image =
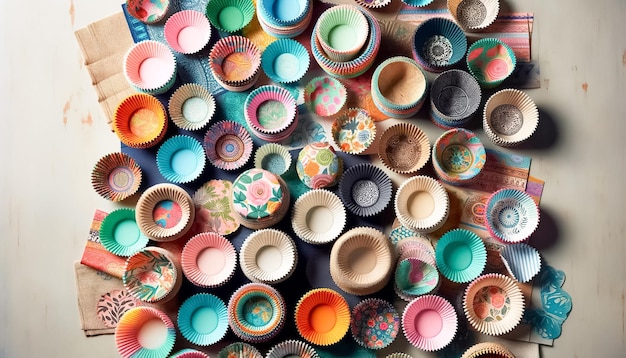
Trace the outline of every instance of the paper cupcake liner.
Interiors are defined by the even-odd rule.
[[[256,150],[254,160],[254,164],[256,168],[260,168],[271,172],[277,175],[285,174],[290,168],[292,163],[292,158],[290,152],[286,147],[276,143],[269,143],[263,145]]]
[[[484,217],[485,226],[492,236],[506,243],[517,243],[527,240],[537,228],[539,223],[540,217],[539,207],[529,194],[523,191],[516,189],[501,189],[491,194],[487,201]]]
[[[356,0],[356,3],[361,6],[370,9],[379,9],[384,7],[390,4],[392,0]]]
[[[393,188],[391,180],[387,174],[379,168],[369,163],[360,163],[348,168],[342,176],[339,183],[338,192],[339,196],[347,209],[354,214],[361,217],[370,217],[378,214],[384,210],[390,202],[393,195]]]
[[[91,183],[93,188],[101,197],[114,202],[119,202],[128,198],[137,193],[142,181],[143,175],[141,168],[133,158],[126,154],[121,152],[110,153],[100,158],[92,170],[91,175]]]
[[[349,108],[341,113],[335,120],[332,125],[331,130],[332,138],[339,149],[344,152],[351,154],[359,154],[363,152],[374,142],[376,135],[376,125],[366,110],[359,108]]]
[[[111,212],[105,217],[100,226],[99,235],[100,241],[106,250],[118,256],[130,256],[146,247],[149,240],[146,236],[142,234],[136,222],[134,209],[126,208],[120,208]]]
[[[210,22],[202,12],[191,10],[182,10],[175,13],[169,17],[164,26],[163,32],[167,43],[174,51],[184,54],[193,54],[198,52],[204,48],[209,42],[211,35],[211,29]]]
[[[153,0],[149,1],[133,0],[126,0],[126,7],[129,14],[140,21],[146,24],[154,24],[164,19],[168,12],[170,7],[170,0]]]
[[[292,213],[292,227],[296,235],[304,241],[310,244],[324,244],[332,242],[340,235],[344,228],[346,221],[346,211],[341,201],[337,195],[325,189],[314,189],[300,196],[295,202]]]
[[[270,349],[265,358],[272,358],[299,357],[316,358],[320,358],[316,351],[314,347],[310,345],[305,342],[297,340],[287,340],[274,345]]]
[[[357,57],[359,52],[367,41],[369,32],[368,21],[362,13],[356,6],[347,4],[334,6],[326,10],[318,17],[315,28],[315,35],[319,40],[323,50],[327,55],[331,59],[342,62],[349,61]]]
[[[435,231],[442,226],[448,218],[450,203],[449,197],[447,191],[439,182],[432,178],[427,176],[420,175],[409,178],[401,185],[396,193],[394,204],[394,210],[399,221],[405,226],[410,229],[420,233],[429,233]]]
[[[333,281],[345,292],[357,295],[368,295],[379,291],[387,284],[393,272],[394,258],[394,253],[384,234],[378,230],[367,227],[358,227],[349,230],[336,240],[332,247],[330,255],[330,271]]]
[[[509,358],[515,358],[512,352],[505,346],[501,344],[493,342],[481,342],[473,345],[466,350],[460,358],[477,358],[486,357]]]
[[[276,224],[284,218],[289,210],[290,196],[289,190],[284,180],[279,176],[275,176],[280,186],[280,190],[279,195],[283,195],[278,200],[274,199],[268,203],[267,209],[263,208],[256,212],[251,212],[252,216],[239,212],[236,219],[244,226],[253,230],[259,230],[267,228]],[[231,203],[235,203],[235,195],[240,195],[234,193]],[[270,172],[266,172],[273,175],[275,175]],[[277,188],[273,190],[276,192]],[[268,212],[269,209],[272,212]],[[262,215],[269,214],[266,216]]]
[[[440,239],[437,244],[435,253],[437,267],[442,274],[451,281],[458,283],[466,283],[471,281],[478,277],[483,271],[486,265],[487,257],[487,252],[484,244],[481,238],[471,231],[464,229],[454,229],[445,233]]]
[[[238,230],[240,226],[239,222],[235,218],[236,213],[230,205],[230,201],[232,196],[232,182],[225,180],[214,179],[208,181],[195,191],[192,199],[195,205],[195,209],[196,213],[194,222],[199,232],[214,232],[221,235],[228,235]]]
[[[241,342],[236,342],[228,345],[219,351],[217,357],[220,358],[245,357],[246,358],[263,358],[262,354],[253,346],[249,344]]]
[[[159,302],[164,303],[175,297],[181,286],[183,280],[180,276],[181,269],[179,264],[174,258],[172,253],[164,249],[158,247],[148,246],[127,258],[125,264],[122,279],[125,289],[136,298],[144,302],[153,303]]]
[[[461,184],[475,178],[481,173],[486,161],[486,152],[484,146],[476,134],[469,130],[461,128],[455,128],[445,132],[438,137],[433,146],[432,159],[436,175],[441,179],[449,183]]]
[[[541,269],[541,258],[539,252],[534,248],[524,243],[515,244],[507,245],[500,251],[500,255],[505,266],[510,275],[516,280],[523,283],[529,282],[538,274]]]
[[[372,104],[373,103],[377,110],[387,117],[399,119],[408,119],[412,117],[419,112],[423,105],[425,101],[425,97],[413,106],[406,109],[398,110],[393,109],[387,106],[381,102],[381,98],[375,95],[371,97]]]
[[[266,47],[261,57],[261,65],[263,70],[269,79],[277,83],[291,83],[299,81],[308,70],[310,63],[310,59],[309,54],[304,46],[295,40],[289,39],[279,39]],[[296,0],[290,3],[297,4]]]
[[[229,86],[235,87],[238,89],[254,83],[259,72],[261,61],[261,52],[257,46],[250,40],[244,36],[236,35],[232,35],[218,40],[213,46],[209,54],[209,65],[212,73],[217,80]],[[229,0],[216,0],[219,1],[231,1]]]
[[[526,93],[516,89],[504,89],[493,94],[486,102],[483,113],[483,128],[488,138],[494,143],[500,146],[505,147],[515,146],[527,140],[534,133],[538,126],[539,116],[536,104]]]
[[[275,229],[266,229],[256,231],[249,235],[242,244],[240,251],[240,265],[245,276],[252,281],[270,284],[275,284],[286,280],[293,272],[297,264],[298,253],[294,241],[285,233]]]
[[[158,309],[151,307],[142,306],[131,308],[121,317],[115,330],[115,342],[118,353],[124,358],[128,358],[142,356],[168,356],[173,348],[176,337],[176,329],[173,322],[165,313]],[[160,342],[155,341],[159,338],[161,338]]]
[[[463,59],[467,50],[467,38],[463,30],[454,22],[445,18],[430,18],[417,27],[412,39],[412,53],[413,57],[426,71],[435,72],[441,72],[448,69],[457,64]]]
[[[398,291],[405,296],[410,296],[415,297],[431,293],[437,289],[440,283],[439,274],[434,264],[428,263],[424,260],[414,257],[409,257],[399,261],[396,266],[394,276],[394,284]]]
[[[136,93],[127,97],[119,103],[115,111],[113,121],[113,129],[122,143],[131,148],[145,149],[153,146],[160,142],[164,137],[168,127],[167,113],[164,107],[158,99],[151,95],[143,93]]]
[[[413,357],[405,353],[401,353],[398,352],[394,353],[393,353],[386,356],[385,358],[413,358]]]
[[[177,324],[180,331],[184,338],[194,344],[201,346],[208,346],[218,342],[225,336],[228,329],[228,312],[225,304],[219,297],[206,293],[197,293],[185,300],[178,310]]]
[[[178,128],[190,131],[199,130],[205,127],[212,118],[216,110],[216,104],[215,99],[204,86],[194,83],[187,83],[177,88],[170,98],[168,104],[168,111],[173,122]]]
[[[164,178],[170,182],[179,184],[192,182],[202,174],[206,163],[206,157],[201,143],[193,137],[184,135],[177,135],[170,138],[161,145],[157,153],[156,160],[158,170]]]
[[[433,124],[440,128],[444,130],[448,130],[456,128],[463,128],[471,121],[472,117],[467,118],[462,120],[451,120],[441,117],[439,113],[431,109],[429,112],[429,116]]]
[[[290,38],[294,38],[298,36],[304,32],[308,27],[313,16],[313,12],[311,6],[308,11],[303,16],[302,20],[293,25],[279,25],[272,23],[272,20],[265,16],[264,16],[263,12],[258,13],[258,20],[261,27],[265,32],[271,36],[275,37],[279,39]]]
[[[469,71],[483,88],[493,88],[499,85],[514,72],[516,64],[516,56],[512,49],[505,43],[499,39],[495,38],[482,38],[473,43],[469,48],[466,59]],[[477,0],[468,0],[472,2]]]
[[[327,142],[313,142],[304,146],[298,153],[296,164],[296,172],[301,181],[308,187],[313,189],[317,189],[335,186],[343,172],[343,159],[337,155],[333,146]]]
[[[450,69],[441,73],[434,79],[430,88],[430,95],[431,109],[440,117],[445,120],[450,122],[466,120],[471,117],[477,112],[481,102],[481,87],[475,78],[467,72],[455,69]]]
[[[282,219],[288,210],[290,197],[288,188],[282,178],[270,172],[263,169],[253,168],[245,171],[238,176],[233,183],[233,190],[231,204],[241,224],[248,227],[252,224],[252,229],[259,229],[271,226]]]
[[[205,13],[212,25],[216,27],[220,31],[234,33],[242,29],[250,23],[255,14],[255,6],[253,0],[209,0],[207,4]]]
[[[499,0],[447,0],[447,8],[457,24],[465,30],[463,31],[474,32],[486,28],[494,22],[499,12]]]
[[[402,0],[403,3],[409,6],[414,7],[423,7],[433,2],[433,0]]]
[[[228,91],[233,92],[241,92],[246,91],[250,89],[255,86],[257,81],[260,76],[260,71],[257,70],[251,77],[244,81],[236,83],[225,82],[215,77],[216,82],[223,88]]]
[[[209,358],[209,356],[203,352],[194,349],[188,348],[184,348],[172,354],[169,358]]]
[[[185,234],[190,229],[195,217],[195,207],[190,196],[184,189],[173,184],[161,183],[150,187],[139,197],[136,207],[136,220],[142,232],[152,240],[160,242],[164,242],[176,240]]]
[[[366,348],[371,349],[381,349],[390,345],[395,339],[400,329],[400,316],[397,311],[391,303],[381,299],[375,298],[368,298],[360,302],[353,308],[351,317],[350,328],[352,336],[357,343]]]
[[[220,121],[210,126],[205,135],[203,141],[203,146],[207,157],[212,165],[219,169],[226,170],[235,170],[240,168],[246,164],[252,155],[253,145],[252,139],[247,131],[241,124],[231,121]]]
[[[332,289],[324,288],[317,288],[309,291],[300,298],[295,308],[295,323],[299,334],[307,341],[313,344],[321,346],[327,346],[339,342],[345,335],[348,331],[350,324],[350,310],[347,302],[341,295]]]
[[[225,238],[217,233],[209,232],[204,232],[196,235],[190,239],[185,245],[181,254],[181,266],[184,274],[190,282],[197,286],[208,288],[218,287],[228,282],[234,274],[237,264],[237,253],[233,245]]]
[[[244,112],[246,123],[257,132],[268,134],[274,134],[279,133],[287,129],[291,124],[297,114],[297,107],[296,100],[289,91],[281,87],[272,85],[265,85],[257,88],[250,93],[247,97],[244,106]]]
[[[343,107],[346,101],[347,93],[345,86],[338,80],[332,77],[326,76],[322,76],[311,79],[304,88],[304,97],[305,103],[313,113],[319,116],[326,117],[337,114]]]
[[[408,341],[413,345],[420,349],[427,351],[436,351],[448,346],[455,336],[458,326],[458,319],[456,313],[452,304],[442,297],[434,295],[426,295],[415,299],[408,304],[405,309],[402,318],[402,325],[403,331]]]
[[[425,74],[415,60],[402,56],[396,56],[387,59],[377,66],[372,77],[371,86],[372,97],[377,99],[385,108],[402,111],[412,109],[412,114],[417,113],[422,102],[428,92],[428,83]]]
[[[247,341],[256,342],[261,342],[266,341],[276,336],[280,331],[284,325],[286,313],[285,304],[284,300],[277,290],[266,284],[260,283],[250,283],[242,286],[232,294],[228,304],[228,309],[230,320],[230,326],[234,333],[240,338]]]
[[[312,11],[312,0],[259,0],[257,3],[257,15],[264,18],[266,22],[278,27],[290,27],[295,26],[302,22],[306,17],[308,13]]]
[[[402,256],[407,250],[417,249],[427,254],[434,256],[435,250],[430,240],[426,235],[420,234],[410,230],[410,234],[408,233],[402,238],[396,242],[396,251],[398,256]],[[400,228],[404,228],[407,230],[405,226],[400,226]],[[395,229],[391,231],[393,232]]]
[[[278,143],[282,142],[288,138],[293,134],[295,130],[298,126],[298,116],[296,115],[293,119],[293,121],[287,128],[280,132],[272,134],[268,134],[258,131],[254,128],[250,126],[251,134],[264,141],[272,143]]]
[[[494,336],[498,336],[509,332],[515,328],[520,322],[524,311],[525,306],[523,294],[514,280],[501,274],[492,273],[478,277],[466,288],[463,299],[463,306],[466,318],[472,327],[481,333]]]
[[[430,265],[432,266],[436,266],[436,261],[434,251],[429,251],[423,247],[417,246],[416,247],[406,248],[403,249],[402,252],[398,258],[398,263],[406,259],[415,259]]]
[[[425,133],[416,125],[409,123],[398,123],[386,129],[380,137],[378,147],[378,155],[384,166],[396,173],[407,174],[416,172],[423,168],[429,159],[431,150],[429,140]]]
[[[124,73],[127,82],[139,91],[154,95],[165,93],[172,87],[175,81],[177,72],[177,64],[175,56],[168,46],[163,43],[153,40],[145,40],[140,42],[135,43],[126,53],[123,61]]]

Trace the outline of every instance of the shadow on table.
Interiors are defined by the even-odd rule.
[[[545,108],[538,107],[539,119],[538,127],[531,137],[525,142],[520,144],[517,148],[524,150],[525,149],[545,150],[553,148],[558,145],[560,138],[559,128],[557,124],[557,119],[551,111]]]
[[[540,208],[540,221],[536,231],[533,234],[530,239],[529,244],[540,251],[556,246],[559,242],[560,238],[560,231],[558,223],[551,211],[544,208]]]

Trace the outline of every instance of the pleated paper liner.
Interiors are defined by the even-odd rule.
[[[225,335],[228,329],[228,313],[226,305],[221,299],[214,295],[206,293],[197,293],[186,299],[180,307],[178,311],[177,323],[182,336],[190,342],[196,345],[203,346],[208,346],[219,342]]]
[[[394,283],[400,294],[402,294],[401,298],[405,299],[405,297],[415,298],[415,297],[435,292],[440,283],[439,276],[436,266],[418,258],[414,257],[402,259],[397,264],[394,275]]]
[[[164,249],[158,247],[148,246],[127,258],[124,268],[122,279],[125,289],[136,298],[146,303],[166,302],[172,299],[178,292],[182,284],[181,269],[179,264],[172,253]]]
[[[393,353],[386,356],[385,358],[413,358],[413,357],[405,353],[395,352],[397,353]]]
[[[297,357],[316,358],[320,358],[314,347],[305,342],[297,340],[288,340],[276,344],[271,347],[267,354],[265,358],[274,358]]]
[[[468,117],[464,119],[460,120],[451,120],[448,118],[443,118],[439,112],[432,109],[432,106],[429,112],[429,116],[432,122],[438,127],[444,130],[447,130],[457,128],[462,128],[466,126],[472,119],[472,117]]]
[[[347,92],[345,86],[338,80],[329,76],[320,76],[312,79],[308,82],[304,89],[304,97],[305,103],[312,112],[319,116],[326,117],[334,115],[340,112],[346,102]]]
[[[125,313],[120,319],[116,328],[114,337],[117,350],[120,355],[125,358],[138,357],[167,357],[173,348],[176,337],[176,329],[173,322],[165,313],[158,309],[151,307],[141,306],[132,308]]]
[[[247,343],[241,342],[236,342],[228,345],[219,351],[217,357],[220,358],[244,357],[245,358],[263,358],[263,355],[253,346]]]
[[[349,167],[339,181],[338,194],[347,209],[355,215],[363,217],[370,217],[380,213],[387,207],[390,202],[393,195],[393,188],[391,180],[387,174],[379,168],[369,163],[360,163]]]
[[[394,204],[394,210],[399,221],[405,226],[410,229],[420,233],[429,233],[435,231],[445,223],[449,214],[450,200],[446,189],[436,180],[430,177],[422,175],[418,175],[405,180],[396,193]]]
[[[185,135],[176,135],[162,143],[157,153],[156,160],[158,170],[165,179],[170,182],[179,184],[192,182],[198,178],[203,172],[206,162],[206,157],[201,143],[193,137]]]
[[[404,248],[401,255],[397,259],[398,263],[406,259],[416,259],[420,261],[428,264],[434,266],[436,265],[436,261],[434,251],[430,251],[422,247],[413,247],[411,248]]]
[[[91,181],[93,189],[102,197],[113,202],[119,202],[128,198],[137,193],[142,181],[143,175],[141,168],[135,160],[127,154],[120,152],[114,152],[101,157],[95,165],[91,173]]]
[[[356,3],[359,5],[369,9],[379,9],[384,7],[390,4],[392,0],[356,0]]]
[[[466,59],[469,71],[483,88],[493,88],[499,85],[512,74],[516,65],[516,56],[512,49],[505,43],[499,39],[495,38],[482,38],[473,43],[469,48]]]
[[[222,235],[228,235],[238,230],[240,225],[236,218],[234,210],[230,205],[230,201],[232,196],[232,183],[227,180],[212,179],[202,185],[194,194],[192,199],[195,205],[196,209],[194,224],[200,232],[210,231]]]
[[[379,139],[378,150],[378,155],[383,164],[389,169],[397,173],[404,174],[414,173],[422,169],[429,159],[431,150],[430,146],[430,142],[426,134],[416,125],[409,123],[398,123],[384,130]]]
[[[437,138],[433,147],[432,159],[435,172],[439,179],[455,185],[461,185],[470,181],[478,176],[481,172],[486,162],[486,152],[484,146],[481,141],[475,133],[469,130],[461,128],[454,128],[443,133]]]
[[[209,356],[203,352],[194,349],[188,348],[184,348],[172,354],[169,358],[209,358]]]
[[[526,93],[516,89],[504,89],[493,94],[487,101],[484,108],[483,117],[483,128],[487,137],[494,143],[503,147],[509,147],[517,145],[525,141],[530,138],[537,128],[539,120],[539,116],[536,104]]]
[[[164,19],[168,12],[170,7],[170,0],[153,0],[149,1],[133,0],[126,0],[126,7],[130,15],[144,23],[149,24],[154,24]]]
[[[294,38],[303,33],[308,27],[313,17],[312,4],[304,14],[301,20],[298,21],[292,25],[284,25],[273,23],[272,19],[267,16],[264,11],[257,12],[259,24],[264,31],[269,35],[279,39],[288,38]],[[261,6],[261,2],[257,2],[257,7]]]
[[[165,108],[157,98],[151,95],[144,93],[136,93],[127,97],[119,103],[115,111],[113,121],[113,129],[122,143],[131,148],[145,149],[153,146],[160,142],[164,137],[168,127],[168,120]]]
[[[432,0],[402,0],[403,3],[412,7],[423,7],[432,3],[434,1]]]
[[[307,341],[313,344],[321,346],[326,346],[334,344],[338,342],[344,337],[348,330],[350,325],[350,310],[347,302],[341,295],[332,289],[324,288],[317,288],[309,291],[300,298],[295,308],[295,323],[299,334]]]
[[[463,59],[467,50],[467,37],[461,28],[454,22],[445,18],[437,17],[426,20],[420,24],[416,29],[412,39],[412,53],[413,57],[426,71],[435,72],[441,72],[448,69],[457,64]]]
[[[195,218],[195,206],[189,194],[182,188],[176,185],[167,183],[161,183],[152,186],[145,190],[138,200],[136,207],[136,220],[142,232],[152,240],[160,242],[174,241],[184,235],[191,227]]]
[[[398,110],[393,109],[385,105],[382,101],[382,97],[375,95],[371,95],[371,102],[374,106],[378,112],[385,116],[390,118],[403,119],[408,119],[412,117],[419,112],[425,101],[425,96],[417,103],[413,106],[406,109]]]
[[[539,253],[536,249],[524,243],[505,245],[503,249],[500,251],[500,255],[505,266],[510,275],[517,281],[524,283],[529,282],[541,271],[541,258]]]
[[[407,251],[416,249],[421,251],[434,257],[435,250],[432,244],[426,235],[423,235],[415,233],[410,236],[400,239],[396,244],[396,251],[399,257],[401,256]]]
[[[309,12],[310,12],[313,5],[311,0],[257,0],[257,16],[263,16],[266,20],[266,21],[276,26],[285,27],[293,26],[301,23]]]
[[[527,240],[538,227],[540,219],[539,207],[529,194],[523,191],[516,189],[501,189],[491,194],[487,201],[484,216],[485,226],[491,235],[496,238],[505,243],[517,243]]]
[[[270,284],[275,284],[283,281],[290,277],[296,267],[298,256],[297,249],[294,242],[285,232],[275,229],[264,229],[255,231],[246,238],[243,243],[240,250],[240,265],[245,276],[252,281]]]
[[[506,276],[499,274],[491,273],[479,277],[472,282],[465,290],[463,301],[463,305],[466,317],[471,326],[478,331],[484,334],[495,336],[506,334],[515,328],[520,322],[525,309],[524,297],[519,287],[514,280]]]
[[[273,338],[281,331],[285,321],[286,311],[284,300],[278,291],[266,284],[260,283],[250,283],[242,286],[232,294],[228,304],[228,309],[231,329],[239,338],[249,342],[264,342]]]
[[[206,6],[206,15],[212,25],[216,27],[220,31],[234,33],[242,29],[250,23],[255,13],[255,8],[253,0],[209,0]]]
[[[309,54],[304,46],[298,42],[292,39],[279,39],[266,47],[261,57],[261,65],[263,70],[270,80],[280,84],[298,82],[306,73],[310,64],[310,59]],[[293,1],[294,4],[298,2]],[[287,0],[283,0],[285,3]]]
[[[184,54],[193,54],[198,52],[204,48],[209,42],[211,35],[211,26],[209,21],[203,13],[195,10],[182,10],[175,13],[169,17],[164,26],[163,32],[167,43],[174,51]]]
[[[142,234],[136,222],[134,209],[126,208],[119,208],[109,213],[104,219],[101,224],[99,232],[100,241],[106,250],[118,256],[129,256],[146,247],[149,240],[146,236]]]
[[[291,122],[288,127],[281,131],[276,133],[268,134],[257,130],[253,127],[249,125],[251,134],[260,139],[266,142],[275,143],[279,143],[284,141],[288,139],[295,131],[298,126],[298,117],[299,116],[295,115],[292,122]]]
[[[447,346],[454,338],[456,334],[458,326],[458,319],[456,313],[452,304],[442,297],[434,295],[426,295],[415,299],[408,304],[405,309],[402,318],[402,327],[406,338],[413,346],[426,351],[437,351]]]
[[[482,93],[481,88],[477,80],[468,72],[456,69],[450,69],[441,73],[434,79],[430,88],[430,98],[431,110],[439,117],[445,121],[453,123],[466,121],[472,118],[478,110],[480,106]]]
[[[333,146],[327,142],[313,142],[304,146],[298,154],[296,164],[296,172],[301,181],[308,187],[314,189],[318,189],[335,186],[343,172],[343,159],[337,155]]]
[[[447,0],[447,8],[457,24],[463,28],[467,32],[476,32],[489,26],[495,21],[500,9],[499,0]]]
[[[334,142],[341,151],[351,154],[360,154],[368,148],[374,142],[376,135],[376,127],[374,122],[367,111],[361,108],[349,108],[341,113],[333,122],[331,129],[332,138]]]
[[[395,308],[390,302],[376,298],[369,298],[361,301],[353,308],[351,317],[350,330],[353,337],[356,342],[366,348],[371,349],[381,349],[390,345],[395,339],[400,329],[400,316]]]
[[[437,267],[442,274],[452,282],[461,283],[466,283],[472,281],[482,273],[486,265],[487,253],[485,246],[481,238],[471,231],[464,229],[454,229],[445,233],[440,239],[437,244],[435,253]]]
[[[395,56],[385,60],[377,66],[372,77],[371,86],[372,96],[382,105],[379,109],[395,112],[402,118],[410,117],[415,114],[420,110],[428,91],[428,83],[425,74],[416,61],[410,58],[402,56]]]
[[[466,350],[461,357],[462,358],[515,358],[514,354],[505,346],[501,344],[494,342],[482,342],[473,345]]]
[[[123,68],[125,77],[128,83],[138,91],[154,95],[162,94],[168,91],[173,85],[175,81],[177,72],[177,63],[174,54],[166,44],[153,40],[146,40],[136,43],[129,49],[125,55],[123,62]]]
[[[218,287],[228,282],[235,272],[237,264],[237,253],[233,245],[225,237],[213,232],[205,232],[194,235],[185,245],[181,254],[181,266],[184,274],[190,282],[197,286],[208,288]]]
[[[329,58],[337,61],[344,62],[349,61],[357,57],[359,52],[366,42],[368,37],[369,29],[368,21],[362,13],[355,5],[342,4],[324,10],[317,20],[315,28],[315,35],[319,40],[323,50]]]
[[[247,130],[241,124],[231,121],[219,121],[209,127],[204,136],[203,145],[206,155],[210,163],[218,169],[227,170],[235,170],[240,168],[246,164],[252,155],[253,146],[253,142]]]
[[[187,83],[177,88],[170,98],[168,104],[168,110],[173,123],[180,129],[192,131],[199,130],[205,127],[213,117],[216,109],[216,103],[214,98],[204,86],[194,83]]]
[[[290,169],[292,162],[292,157],[290,152],[285,146],[275,143],[269,143],[263,145],[256,150],[254,160],[254,164],[256,168],[260,168],[271,172],[276,175],[283,175]]]
[[[264,85],[255,89],[248,95],[244,104],[244,114],[246,122],[255,132],[260,132],[270,136],[284,131],[291,125],[297,114],[297,107],[296,100],[289,91],[279,86],[269,85]]]
[[[293,207],[292,214],[292,227],[296,235],[304,241],[310,244],[325,244],[334,241],[343,231],[346,221],[346,211],[341,201],[337,195],[325,189],[314,189],[300,196],[296,201]]]
[[[236,35],[232,35],[218,40],[211,49],[209,56],[209,65],[212,73],[217,81],[231,91],[243,91],[248,89],[254,85],[258,77],[261,61],[261,52],[257,46],[250,40],[244,36]]]

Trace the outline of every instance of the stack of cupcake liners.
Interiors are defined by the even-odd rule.
[[[243,285],[232,294],[228,303],[228,315],[230,328],[236,336],[246,342],[255,343],[265,342],[275,337],[282,329],[286,319],[286,309],[284,299],[277,290],[266,284],[260,283],[249,283]]]
[[[266,33],[279,39],[286,38],[293,38],[303,33],[308,27],[313,17],[313,0],[282,1],[278,6],[274,6],[276,2],[267,0],[256,0],[257,16],[260,26]]]

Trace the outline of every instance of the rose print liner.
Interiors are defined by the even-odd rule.
[[[370,298],[361,301],[353,308],[351,317],[350,330],[355,341],[366,348],[371,349],[381,349],[390,345],[395,339],[400,329],[400,315],[391,303],[381,299],[374,298]]]

